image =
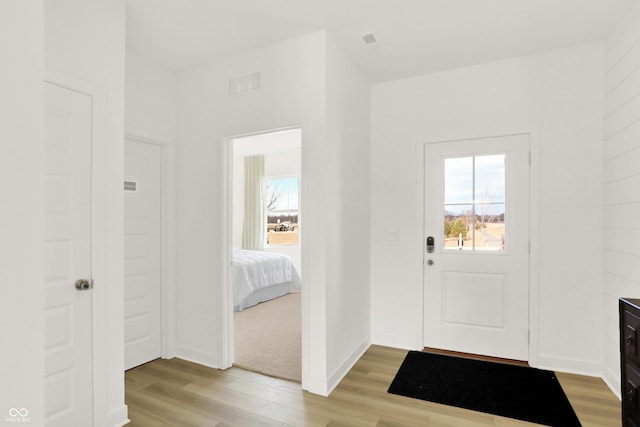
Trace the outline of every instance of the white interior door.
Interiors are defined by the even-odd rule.
[[[44,149],[44,259],[45,363],[45,417],[47,426],[92,426],[93,409],[92,382],[92,366],[91,209],[91,115],[92,101],[89,96],[51,84],[45,83],[45,117]]]
[[[129,139],[125,139],[125,187],[124,252],[125,256],[124,265],[125,275],[124,279],[125,345],[125,370],[161,357],[161,240],[162,152],[161,146]]]
[[[428,347],[519,360],[528,360],[529,254],[529,134],[503,137],[425,144],[425,207],[424,320],[424,346]],[[433,237],[433,249],[428,248],[426,240]]]

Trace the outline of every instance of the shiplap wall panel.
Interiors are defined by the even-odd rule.
[[[633,282],[638,286],[638,290],[630,297],[640,297],[640,283],[638,283],[638,279],[640,276],[640,260],[638,256],[616,252],[604,251],[604,272],[616,275]]]
[[[640,66],[640,43],[636,43],[625,47],[624,56],[606,70],[605,93],[609,94],[615,91],[615,89],[622,85],[628,77],[636,68]]]
[[[605,206],[604,211],[604,224],[606,225],[606,229],[615,228],[629,228],[636,229],[640,228],[640,202],[629,204],[622,207],[620,206]]]
[[[604,344],[604,378],[619,394],[620,382],[618,303],[619,297],[640,297],[640,7],[635,5],[620,26],[616,34],[608,41],[606,51],[603,158],[603,214],[604,272],[603,276]]]
[[[640,163],[640,147],[637,147],[625,153],[605,161],[603,169],[603,177],[604,183],[611,183],[611,182],[627,178],[631,176],[639,174],[638,166]]]
[[[638,283],[612,273],[605,272],[604,277],[608,284],[610,293],[609,291],[605,296],[605,311],[608,317],[618,322],[618,315],[617,311],[618,307],[618,301],[619,295],[625,295],[637,293]]]
[[[639,136],[640,138],[640,121],[636,121],[623,131],[620,131],[616,134],[606,139],[603,151],[604,159],[607,160],[625,153],[637,147]]]
[[[627,102],[629,101],[629,94],[636,94],[640,93],[640,63],[638,64],[633,64],[634,68],[617,86],[606,93],[605,106],[605,118],[612,114],[623,106]]]
[[[622,228],[609,228],[604,234],[604,247],[606,251],[618,253],[623,253],[635,256],[640,257],[640,245],[637,243],[640,242],[640,230],[636,229]]]
[[[604,200],[605,206],[634,203],[640,201],[640,175],[635,175],[609,182],[604,184]],[[605,228],[609,225],[605,224]]]
[[[638,112],[640,109],[640,98],[635,94],[626,94],[628,95],[621,106],[611,114],[605,117],[604,124],[605,139],[607,139],[614,135],[625,131],[639,120]],[[604,98],[607,99],[608,95]]]
[[[607,93],[622,81],[624,75],[634,68],[633,61],[640,61],[640,56],[637,50],[640,46],[640,26],[638,26],[638,9],[629,15],[630,19],[626,21],[612,38],[608,41],[605,60],[605,65],[607,77],[605,84],[605,91]]]

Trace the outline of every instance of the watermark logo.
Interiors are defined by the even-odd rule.
[[[9,409],[9,417],[7,417],[5,421],[13,423],[30,422],[31,418],[27,415],[29,415],[29,411],[25,408],[19,408],[21,409],[13,408]]]

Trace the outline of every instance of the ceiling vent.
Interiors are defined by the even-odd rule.
[[[361,37],[365,44],[369,45],[377,42],[375,35],[371,32],[369,33],[363,34]]]

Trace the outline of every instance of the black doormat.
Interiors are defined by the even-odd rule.
[[[501,416],[556,427],[581,427],[579,420],[553,372],[520,366],[516,366],[415,351],[411,351],[407,355],[388,390],[390,393]]]

